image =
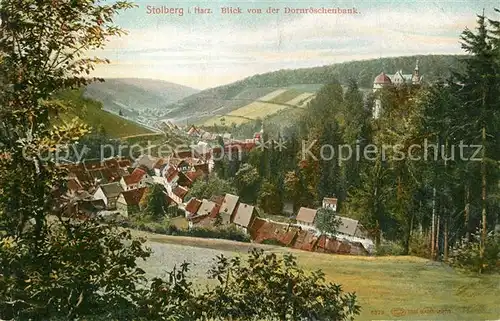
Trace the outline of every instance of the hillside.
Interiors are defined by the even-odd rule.
[[[213,257],[222,254],[227,257],[235,257],[243,255],[253,248],[257,248],[276,253],[290,253],[297,257],[298,264],[307,271],[322,270],[327,281],[338,283],[347,291],[356,293],[362,308],[358,320],[497,320],[500,311],[497,303],[500,290],[498,286],[500,279],[499,275],[468,275],[452,269],[445,264],[411,256],[392,256],[370,257],[316,253],[253,243],[241,243],[227,240],[205,239],[190,237],[168,236],[136,231],[131,231],[135,235],[147,238],[153,252],[151,258],[141,264],[148,276],[157,277],[167,268],[172,268],[176,262],[191,262],[189,274],[200,285],[205,286],[214,281],[206,278],[206,272],[212,265]]]
[[[77,117],[81,119],[85,123],[89,125],[93,128],[93,131],[104,129],[105,133],[110,137],[117,138],[128,136],[148,134],[153,132],[145,128],[134,122],[103,110],[102,103],[85,97],[83,95],[83,90],[69,90],[63,92],[58,95],[58,99],[62,100],[65,105],[69,107],[67,111],[59,115],[59,119],[64,121]]]
[[[120,111],[126,116],[134,118],[152,116],[156,114],[164,113],[166,106],[186,97],[198,92],[198,90],[188,87],[164,81],[158,80],[134,78],[110,78],[101,83],[97,82],[91,84],[85,89],[84,96],[98,101],[102,102],[105,110],[109,110],[116,113]]]
[[[425,56],[413,56],[384,58],[360,61],[355,61],[319,67],[282,70],[253,76],[231,84],[205,90],[185,98],[168,106],[166,117],[178,122],[203,123],[213,123],[216,116],[220,119],[223,115],[230,115],[224,119],[229,124],[233,122],[237,124],[244,123],[239,112],[236,116],[230,113],[257,101],[261,101],[263,97],[277,90],[284,89],[315,93],[322,85],[330,82],[334,79],[338,79],[343,85],[347,85],[350,79],[356,80],[361,88],[371,88],[373,80],[382,70],[390,75],[401,69],[406,73],[411,73],[414,69],[416,60],[419,60],[420,73],[424,76],[425,82],[432,82],[450,76],[452,67],[460,70],[459,59],[464,56],[450,55],[427,55]],[[268,109],[277,107],[268,105],[255,107],[263,112],[260,117],[268,116],[283,109],[278,107],[275,112]],[[282,104],[287,96],[278,102]]]

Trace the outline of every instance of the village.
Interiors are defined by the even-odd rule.
[[[253,138],[242,141],[232,140],[230,134],[215,135],[191,125],[184,134],[197,142],[190,150],[176,151],[162,158],[144,154],[133,161],[125,158],[114,158],[103,160],[87,160],[77,164],[62,165],[68,170],[67,183],[67,192],[62,196],[73,200],[64,210],[65,216],[86,215],[105,217],[118,217],[125,219],[140,215],[144,208],[144,200],[150,188],[155,184],[162,187],[169,214],[180,215],[187,221],[188,229],[199,228],[221,228],[232,226],[249,236],[252,242],[274,244],[309,251],[358,255],[366,255],[373,252],[373,243],[369,238],[365,229],[357,220],[338,216],[340,224],[335,235],[320,232],[316,227],[315,222],[318,209],[301,207],[288,223],[275,221],[260,216],[256,206],[242,202],[239,196],[228,193],[224,195],[214,195],[209,199],[199,199],[187,196],[191,187],[196,181],[205,179],[213,173],[214,160],[222,154],[248,152],[257,147],[262,137],[260,132],[256,133]],[[324,197],[322,207],[337,211],[337,199]],[[220,136],[224,142],[224,147],[220,146],[209,147],[211,141],[216,140]],[[176,125],[174,130],[180,130]]]

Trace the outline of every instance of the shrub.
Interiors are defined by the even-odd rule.
[[[261,244],[271,245],[280,246],[287,246],[278,240],[274,239],[266,239],[262,241]]]
[[[384,242],[383,242],[377,247],[375,251],[375,255],[380,256],[384,256],[401,255],[405,252],[404,251],[403,247],[399,244],[391,241],[386,241]]]
[[[429,241],[427,237],[423,234],[419,234],[415,233],[416,234],[413,234],[410,242],[409,251],[409,255],[425,258],[430,258],[429,247]]]
[[[183,235],[197,237],[208,238],[221,239],[225,239],[242,242],[250,242],[250,236],[238,229],[233,225],[228,226],[213,228],[197,227],[193,228],[188,231],[183,232]]]
[[[270,320],[316,320],[333,321],[352,320],[361,312],[354,293],[344,293],[340,285],[325,282],[324,275],[320,270],[308,274],[299,268],[295,258],[289,254],[279,257],[274,253],[264,254],[263,250],[253,250],[246,259],[218,257],[209,272],[209,278],[216,280],[218,284],[202,293],[193,290],[192,284],[186,280],[187,264],[182,265],[180,269],[172,271],[168,280],[155,279],[140,303],[140,315],[152,320]]]
[[[500,263],[500,235],[496,235],[492,233],[487,235],[485,252],[483,258],[480,257],[480,234],[471,234],[471,241],[463,240],[455,248],[450,251],[449,260],[450,265],[457,268],[473,272],[496,272],[500,271],[499,261]]]

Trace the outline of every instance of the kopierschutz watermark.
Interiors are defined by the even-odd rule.
[[[57,164],[68,163],[78,163],[88,158],[104,160],[116,157],[130,159],[134,161],[145,155],[162,158],[172,157],[181,158],[200,158],[218,161],[225,159],[234,160],[242,160],[245,153],[253,149],[263,151],[267,149],[282,152],[286,151],[288,146],[286,140],[262,142],[258,141],[250,147],[246,144],[233,144],[209,147],[204,145],[174,145],[166,144],[154,145],[149,141],[145,144],[106,144],[91,147],[78,144],[57,146],[51,152],[41,151],[35,152],[38,158],[43,162],[51,161]],[[317,161],[334,161],[341,162],[366,160],[367,161],[401,161],[405,160],[416,161],[481,161],[482,145],[468,145],[461,141],[456,145],[447,146],[431,143],[426,138],[422,144],[412,144],[408,146],[397,144],[393,145],[359,144],[350,145],[346,144],[319,144],[317,140],[313,141],[302,141],[300,146],[299,157],[303,160],[311,159]],[[26,159],[33,159],[33,152],[26,149],[22,152]]]

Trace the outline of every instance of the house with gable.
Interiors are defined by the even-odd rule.
[[[312,209],[304,207],[301,207],[298,212],[296,218],[297,224],[308,229],[313,229],[315,228],[314,223],[316,217],[317,211],[316,209]]]
[[[143,154],[136,159],[133,165],[135,168],[143,166],[149,170],[151,170],[152,171],[154,166],[158,160],[158,158],[152,156],[147,154]]]
[[[230,194],[226,194],[222,202],[219,214],[222,220],[222,225],[226,225],[232,223],[233,221],[234,216],[238,207],[239,201],[239,196],[234,195]]]
[[[189,224],[189,228],[192,228],[196,226],[202,226],[207,227],[214,226],[216,222],[220,207],[217,203],[204,199],[203,199],[200,206],[195,214],[188,217]]]
[[[239,204],[234,216],[233,223],[241,230],[245,233],[249,233],[248,232],[252,225],[257,215],[256,216],[256,211],[254,206],[243,203],[239,203]]]
[[[145,187],[149,184],[152,184],[154,180],[151,177],[146,171],[140,168],[137,168],[129,175],[121,177],[120,184],[125,192],[126,191]]]
[[[116,203],[116,207],[119,213],[124,217],[128,217],[140,211],[140,202],[146,191],[146,187],[123,191],[118,198]]]
[[[336,212],[337,210],[337,198],[329,198],[325,197],[322,202],[322,206],[323,208],[327,208],[331,209]]]
[[[193,197],[194,198],[191,198],[184,208],[186,218],[189,218],[190,216],[194,216],[198,211],[202,203],[202,201],[197,199]]]
[[[96,201],[100,199],[104,201],[106,209],[116,209],[116,202],[120,194],[124,191],[121,184],[117,182],[112,183],[100,185],[96,191],[94,192],[93,197]]]

